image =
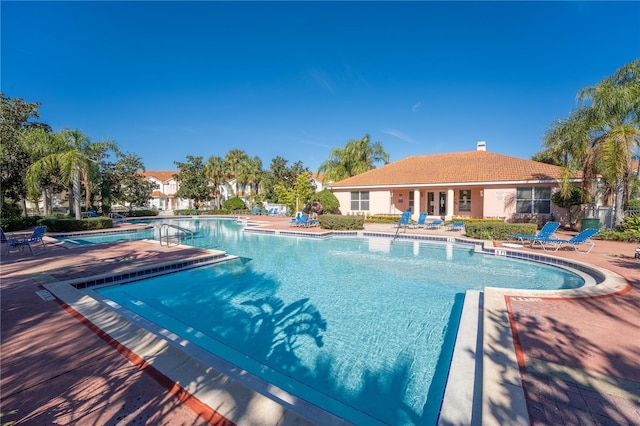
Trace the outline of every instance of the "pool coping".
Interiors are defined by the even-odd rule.
[[[614,294],[624,290],[628,285],[623,278],[607,270],[573,260],[568,260],[549,255],[539,255],[493,247],[492,242],[453,237],[418,235],[400,235],[398,239],[470,244],[483,253],[549,263],[599,274],[602,281],[596,286],[567,290],[520,290],[488,287],[477,296],[472,296],[473,301],[466,296],[456,342],[451,369],[443,401],[439,424],[529,424],[526,404],[508,310],[509,297],[579,298]],[[159,342],[157,336],[144,330],[123,317],[117,318],[107,315],[105,311],[86,299],[87,295],[74,288],[69,290],[70,281],[45,284],[46,288],[74,310],[111,336],[153,366],[157,365],[168,378],[204,403],[223,409],[229,402],[224,397],[228,385],[236,392],[244,394],[248,389],[241,391],[230,377],[223,387],[219,387],[219,371],[212,375],[213,388],[202,386],[201,376],[184,370],[183,365],[198,366],[208,371],[205,365],[195,358],[188,361],[175,353],[178,348]],[[316,409],[335,417],[320,420],[319,424],[349,424],[329,413],[312,405],[307,413],[292,412],[286,408],[289,396],[281,395],[284,411],[274,406],[259,393],[250,397],[260,399],[260,422],[270,424],[305,424],[313,418],[312,424],[318,424]],[[310,233],[282,230],[278,232],[268,232],[276,235],[320,238],[352,236],[393,238],[393,233],[362,231]],[[234,419],[236,412],[219,413],[237,424],[250,423],[255,419]],[[474,391],[469,395],[469,371],[474,371]],[[482,348],[481,358],[477,353],[470,357],[470,347]],[[481,418],[478,406],[478,385],[482,390]],[[459,380],[455,374],[461,371],[466,371]],[[129,333],[121,334],[121,328],[130,329]],[[180,365],[174,365],[172,357],[180,361]],[[266,412],[272,413],[269,422],[265,416]],[[249,380],[250,388],[257,384]],[[96,315],[101,326],[94,322]],[[463,361],[455,361],[460,358],[468,358]],[[478,376],[478,364],[482,374]],[[461,417],[468,421],[460,422]],[[222,403],[217,398],[222,396]]]

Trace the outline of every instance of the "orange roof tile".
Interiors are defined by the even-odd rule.
[[[343,180],[329,185],[333,188],[360,186],[398,185],[413,184],[413,185],[502,182],[522,181],[559,180],[563,172],[561,167],[484,151],[470,151],[466,152],[438,154],[418,156],[411,156],[355,176]]]
[[[172,179],[174,174],[175,174],[179,173],[176,171],[142,171],[144,172],[140,172],[143,176],[147,178],[152,177],[157,179],[163,182],[166,182]]]
[[[156,190],[157,191],[153,191],[151,194],[152,197],[166,197],[168,196],[164,193]]]

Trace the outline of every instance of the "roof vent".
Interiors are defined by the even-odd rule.
[[[478,141],[477,144],[477,151],[486,151],[486,142],[484,141]]]

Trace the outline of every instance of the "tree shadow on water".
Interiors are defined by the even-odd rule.
[[[301,339],[306,336],[312,339],[318,348],[324,346],[322,332],[326,331],[327,324],[315,306],[308,303],[310,298],[300,299],[287,305],[279,298],[271,297],[245,301],[241,304],[248,308],[251,316],[251,323],[246,338],[257,351],[257,355],[287,373],[307,374],[309,370],[302,366],[294,351],[301,346]]]

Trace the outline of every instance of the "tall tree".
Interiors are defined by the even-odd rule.
[[[152,191],[158,188],[157,185],[149,181],[141,174],[145,169],[141,159],[138,155],[130,153],[117,153],[117,160],[110,168],[109,178],[111,193],[113,200],[124,205],[128,204],[130,209],[135,206],[143,206],[147,204],[151,196]]]
[[[225,163],[227,168],[236,181],[236,185],[234,195],[238,195],[238,191],[243,190],[247,183],[244,175],[243,174],[243,168],[242,164],[249,158],[246,152],[242,150],[238,149],[232,149],[226,154],[225,159]]]
[[[370,137],[367,133],[362,139],[348,141],[344,148],[336,148],[331,151],[328,160],[321,164],[318,170],[318,174],[324,173],[324,181],[339,181],[375,168],[375,164],[381,162],[385,164],[389,163],[389,155],[384,150],[383,145],[379,142],[370,143]]]
[[[81,187],[84,183],[87,209],[91,190],[91,183],[90,179],[92,171],[97,167],[97,161],[104,156],[107,150],[117,151],[118,147],[113,141],[92,142],[88,136],[76,129],[64,129],[58,136],[62,142],[62,146],[59,150],[44,157],[33,163],[28,169],[27,173],[37,175],[49,171],[61,171],[64,181],[72,186],[70,208],[73,204],[73,209],[76,219],[81,219]]]
[[[606,78],[594,86],[582,89],[578,94],[579,107],[570,114],[568,118],[555,122],[545,136],[545,147],[547,151],[566,156],[564,163],[566,171],[562,191],[570,191],[568,181],[574,176],[574,172],[580,165],[583,175],[585,192],[593,194],[597,177],[601,176],[607,190],[613,194],[613,202],[615,222],[620,223],[624,216],[624,211],[631,191],[631,161],[640,146],[640,59],[636,59],[620,68],[611,76]]]
[[[24,201],[27,195],[26,176],[26,171],[30,163],[30,156],[24,143],[25,131],[38,127],[50,133],[51,129],[48,125],[33,120],[39,118],[38,110],[40,102],[30,103],[26,102],[21,98],[7,98],[4,93],[0,92],[1,104],[0,133],[0,209],[4,204],[5,196],[15,202]],[[23,204],[23,213],[26,215],[26,209]]]
[[[214,187],[214,194],[216,202],[216,209],[222,209],[222,185],[230,179],[231,175],[230,171],[227,168],[224,159],[219,156],[211,156],[207,161],[204,168],[205,175]]]
[[[210,185],[205,171],[205,167],[202,156],[194,157],[189,155],[186,162],[173,162],[178,166],[179,172],[173,176],[179,184],[179,188],[174,196],[184,199],[192,200],[196,209],[200,208],[201,203],[208,201],[212,198]]]
[[[258,193],[260,188],[261,183],[263,178],[262,161],[258,156],[254,156],[256,157],[248,158],[243,164],[243,174],[250,189],[250,193],[254,195]]]
[[[53,198],[54,194],[62,192],[66,189],[66,183],[62,174],[55,164],[40,162],[41,167],[31,167],[27,169],[26,178],[27,187],[29,191],[33,196],[36,206],[39,201],[40,193],[42,198],[44,206],[44,214],[47,215],[53,213]],[[50,133],[40,128],[26,130],[23,135],[23,144],[29,155],[31,165],[50,155],[62,152],[65,146],[64,142],[58,133]]]

